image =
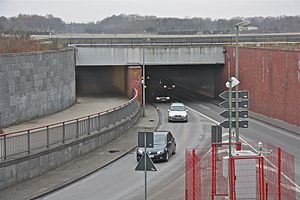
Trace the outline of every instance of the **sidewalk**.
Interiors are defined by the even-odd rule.
[[[5,128],[1,129],[6,133],[35,128],[64,121],[73,119],[87,116],[96,113],[108,110],[126,103],[128,99],[124,97],[103,97],[99,98],[93,97],[79,97],[74,105],[60,112],[56,113],[40,118],[39,118]]]
[[[159,117],[156,109],[152,106],[146,106],[146,116],[140,118],[136,124],[131,129],[111,143],[93,152],[80,157],[52,171],[30,180],[7,189],[0,191],[0,200],[18,200],[38,198],[40,194],[45,194],[53,190],[62,188],[64,185],[69,184],[94,172],[104,167],[125,155],[135,148],[137,145],[137,133],[144,130],[151,131],[155,130],[157,128],[159,121]]]

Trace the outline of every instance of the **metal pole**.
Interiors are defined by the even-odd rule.
[[[4,158],[6,161],[7,156],[6,143],[7,145],[6,135],[4,135]]]
[[[230,79],[230,75],[231,71],[230,66],[231,62],[230,64],[231,59],[230,61],[230,56],[228,55],[228,51],[226,54],[227,55],[228,63],[228,81]]]
[[[65,134],[65,122],[63,122],[63,128],[62,126],[63,130],[63,142],[62,140],[63,144],[65,141],[65,137],[66,139]]]
[[[145,115],[145,84],[146,80],[145,75],[145,59],[144,44],[144,39],[143,42],[143,46],[142,51],[143,49],[142,57],[143,55],[143,61],[142,59],[143,63],[143,70],[142,68],[143,76],[143,86],[142,84],[143,88],[143,118]]]
[[[231,190],[230,186],[231,180],[231,175],[230,171],[231,167],[231,163],[230,161],[232,156],[231,151],[231,139],[232,135],[231,131],[232,127],[232,80],[230,77],[229,82],[229,147],[228,170],[228,199],[231,200]]]
[[[278,176],[278,200],[281,200],[281,148],[278,148],[278,159],[277,157],[278,161],[278,174],[277,172]]]
[[[239,142],[239,113],[238,96],[239,87],[237,84],[235,87],[236,96],[235,97],[236,106],[235,113],[236,123],[235,127],[236,137],[236,142]],[[239,73],[238,60],[239,56],[238,49],[238,38],[239,26],[236,26],[236,41],[235,58],[235,78],[239,79]]]
[[[195,173],[196,175],[195,168],[195,149],[193,149],[192,152],[192,176],[193,174],[192,179],[192,200],[195,200],[196,199],[196,195],[195,191],[196,193],[195,182]]]
[[[212,183],[211,196],[211,200],[214,200],[214,198],[216,191],[216,168],[215,170],[216,166],[215,164],[216,160],[216,154],[215,149],[216,151],[216,145],[214,144],[212,144]]]
[[[49,148],[49,142],[50,144],[49,139],[49,126],[46,126],[46,131],[47,139],[46,137],[47,141],[47,148]]]
[[[145,169],[144,167],[145,181],[145,200],[147,200],[147,161],[146,156],[147,152],[146,139],[146,132],[144,132],[144,161]]]
[[[265,185],[264,184],[264,158],[261,156],[260,160],[261,158],[261,183],[262,181],[261,186],[261,199],[264,200]]]

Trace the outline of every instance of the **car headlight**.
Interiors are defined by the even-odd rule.
[[[172,85],[172,88],[175,88],[175,85]]]
[[[158,156],[159,155],[164,153],[164,150],[159,150],[161,151],[157,151]]]
[[[156,100],[159,100],[160,98],[161,97],[156,97]]]
[[[138,149],[138,153],[141,154],[145,153],[144,152],[142,149]]]
[[[167,88],[167,86],[165,85],[162,87]]]
[[[170,98],[171,97],[167,97],[165,98],[169,100]]]

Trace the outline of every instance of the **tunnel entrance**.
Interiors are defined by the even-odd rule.
[[[223,70],[224,64],[198,64],[196,65],[153,65],[148,65],[144,68],[146,68],[146,98],[148,102],[157,101],[159,96],[166,96],[170,98],[184,98],[189,99],[192,95],[196,98],[213,98],[218,97],[218,95],[224,87],[223,88],[224,82],[224,74]]]
[[[197,64],[193,65],[145,65],[146,85],[146,99],[147,103],[155,102],[157,96],[168,96],[172,98],[189,99],[193,98],[202,99],[209,99],[217,97],[223,91],[225,82],[224,77],[224,64]],[[90,96],[126,96],[128,84],[131,81],[135,82],[137,80],[129,80],[128,71],[128,66],[76,66],[76,88],[78,97],[83,96],[83,97]]]
[[[76,88],[77,96],[81,97],[94,96],[115,96],[125,95],[126,87],[126,66],[76,66]]]

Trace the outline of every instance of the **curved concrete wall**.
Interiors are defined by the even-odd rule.
[[[63,110],[73,104],[76,98],[75,85],[75,68],[74,49],[68,49],[66,50],[40,52],[17,54],[8,54],[0,55],[0,98],[1,126],[5,126],[43,116]]]

